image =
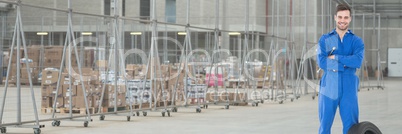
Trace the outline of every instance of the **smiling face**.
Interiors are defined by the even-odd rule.
[[[335,16],[335,19],[337,27],[336,26],[337,30],[346,31],[348,28],[349,24],[351,21],[350,11],[348,10],[341,10],[340,12],[339,10]]]

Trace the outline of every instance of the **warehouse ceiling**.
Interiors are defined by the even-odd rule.
[[[342,2],[346,2],[356,10],[356,12],[365,13],[380,13],[382,17],[383,16],[398,18],[402,18],[402,0],[336,0],[334,1]]]

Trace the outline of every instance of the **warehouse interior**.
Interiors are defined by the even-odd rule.
[[[402,109],[397,102],[402,101],[400,88],[402,77],[402,39],[397,37],[402,36],[402,0],[226,0],[84,0],[0,0],[0,53],[1,74],[0,103],[0,133],[188,133],[317,133],[319,125],[318,112],[318,98],[320,80],[325,70],[321,70],[317,64],[317,48],[320,37],[336,28],[334,17],[336,6],[340,4],[348,5],[352,9],[349,29],[363,40],[365,49],[362,65],[356,72],[360,82],[358,89],[360,121],[371,121],[384,133],[397,133],[402,131],[400,126]],[[332,129],[332,133],[342,133],[342,121],[337,113]]]

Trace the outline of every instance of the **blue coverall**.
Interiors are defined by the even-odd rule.
[[[342,40],[334,28],[334,30],[327,34],[322,35],[319,41],[319,46],[317,50],[318,65],[324,72],[320,82],[319,99],[319,122],[320,120],[319,134],[330,134],[335,114],[338,106],[339,106],[340,115],[342,120],[343,128],[343,133],[346,134],[351,126],[358,123],[359,113],[357,91],[358,93],[359,79],[355,73],[357,68],[360,68],[364,55],[364,45],[363,41],[349,30],[347,31]],[[331,50],[335,49],[331,55],[335,55],[335,59],[328,59]]]

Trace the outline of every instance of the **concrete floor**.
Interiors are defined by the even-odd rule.
[[[266,102],[257,107],[247,106],[230,106],[230,109],[223,109],[223,106],[218,106],[210,105],[208,109],[202,109],[202,113],[196,113],[194,108],[179,108],[179,112],[173,113],[171,117],[161,117],[161,112],[149,112],[147,116],[131,117],[131,121],[127,122],[125,116],[106,115],[105,121],[99,121],[99,116],[93,116],[94,121],[89,123],[89,127],[85,128],[82,121],[74,121],[62,120],[60,127],[52,127],[50,122],[42,122],[46,127],[41,129],[43,134],[70,134],[74,133],[79,134],[85,133],[96,134],[106,134],[113,133],[124,134],[139,133],[143,134],[150,133],[170,133],[174,134],[181,133],[198,133],[202,134],[207,133],[215,133],[219,134],[224,133],[259,133],[264,134],[268,133],[279,134],[312,134],[317,133],[319,123],[317,109],[317,99],[312,101],[311,94],[302,96],[293,102],[287,101],[283,104],[279,104],[276,102]],[[360,115],[360,121],[370,121],[377,125],[384,134],[394,134],[402,132],[402,107],[400,103],[402,101],[401,78],[388,78],[385,82],[385,90],[371,89],[373,90],[362,89],[359,93]],[[8,127],[7,132],[11,134],[33,133],[32,128],[16,128]],[[332,128],[332,133],[337,134],[342,133],[342,126],[338,112]],[[49,118],[49,115],[40,115],[40,119]],[[5,113],[4,117],[10,117]]]

